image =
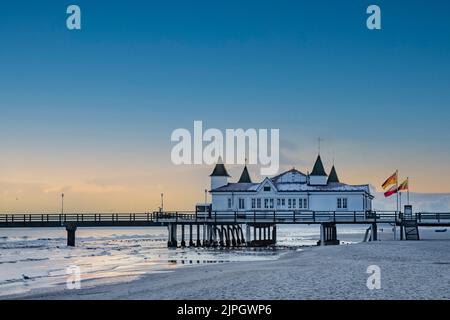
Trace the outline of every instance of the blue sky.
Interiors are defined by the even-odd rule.
[[[111,176],[132,185],[133,177],[163,170],[175,170],[170,163],[170,132],[179,127],[192,128],[193,120],[203,120],[207,127],[228,128],[280,128],[282,163],[298,166],[305,171],[311,167],[317,147],[317,137],[322,136],[324,159],[328,168],[334,153],[338,173],[350,183],[370,183],[377,186],[398,167],[401,174],[411,176],[418,192],[446,193],[450,191],[450,128],[448,121],[450,114],[450,3],[445,1],[78,1],[16,1],[0,4],[0,112],[0,147],[4,155],[0,169],[5,186],[27,184],[51,185],[53,190]],[[66,7],[71,4],[80,5],[82,13],[82,31],[68,31],[65,25]],[[382,14],[382,30],[371,31],[366,28],[366,7],[371,4],[379,4]],[[204,175],[210,168],[190,168],[185,174],[196,181],[199,191],[207,181]],[[200,191],[183,200],[186,205],[202,195]]]

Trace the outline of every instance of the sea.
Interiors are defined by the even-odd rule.
[[[4,296],[25,294],[37,289],[67,286],[69,277],[72,282],[75,269],[83,286],[92,286],[133,280],[150,273],[171,272],[178,268],[193,267],[208,264],[243,262],[277,259],[282,255],[292,250],[300,251],[309,246],[316,246],[319,239],[319,225],[278,225],[277,230],[277,245],[272,248],[187,248],[168,249],[167,244],[167,227],[126,227],[79,228],[76,233],[76,247],[66,247],[66,232],[64,228],[34,228],[0,229],[0,298]],[[367,226],[338,226],[338,237],[342,244],[362,242]],[[379,227],[379,232],[385,235],[385,238],[393,237],[392,226]]]

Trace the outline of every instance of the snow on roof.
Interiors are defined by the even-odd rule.
[[[326,192],[330,191],[341,192],[356,192],[354,191],[365,192],[371,195],[371,190],[369,185],[349,185],[338,181],[336,176],[336,181],[332,181],[335,179],[329,179],[326,185],[309,185],[307,182],[307,176],[294,168],[269,179],[274,185],[278,192]],[[255,192],[259,190],[257,189],[267,180],[265,179],[259,183],[252,183],[249,181],[234,183],[228,183],[227,185],[211,190],[214,192]]]
[[[228,183],[227,185],[211,190],[213,191],[228,192],[247,191],[256,191],[261,183]]]
[[[367,185],[347,185],[349,184],[331,182],[326,185],[312,186],[307,184],[295,183],[289,184],[285,183],[281,184],[277,184],[277,188],[279,192],[294,191],[364,191],[370,193],[369,186]]]
[[[370,193],[369,185],[349,185],[342,183],[332,183],[321,186],[312,186],[305,183],[281,183],[275,184],[278,191],[281,192],[294,192],[296,191],[300,192],[305,191],[303,192],[318,191],[316,192],[325,191],[339,191],[343,192],[356,191],[361,191],[365,192]],[[228,183],[227,185],[217,188],[211,191],[218,192],[255,192],[261,184],[257,183]]]
[[[292,169],[279,174],[278,175],[271,178],[271,179],[273,182],[277,182],[283,178],[284,177],[288,175],[294,176],[298,175],[301,176],[306,177],[306,175],[300,171],[294,168],[292,168]]]

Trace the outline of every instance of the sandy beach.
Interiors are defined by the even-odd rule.
[[[118,284],[94,286],[77,290],[46,289],[41,291],[37,290],[25,295],[5,297],[9,298],[44,299],[227,299],[393,299],[450,299],[450,240],[423,240],[421,241],[387,241],[323,247],[313,247],[287,253],[278,260],[228,263],[205,266],[181,268],[171,272],[146,275],[138,279]],[[378,265],[381,270],[381,289],[368,290],[366,284],[369,275],[366,271],[369,265]]]

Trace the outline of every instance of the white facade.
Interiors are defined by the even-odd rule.
[[[342,212],[371,210],[373,197],[370,192],[369,185],[350,185],[339,182],[334,166],[328,177],[325,173],[319,156],[312,173],[308,176],[294,169],[290,170],[272,178],[267,178],[258,183],[254,183],[248,178],[245,182],[231,183],[227,182],[222,186],[210,190],[212,197],[212,211],[280,211],[284,210],[309,211],[331,211]]]

